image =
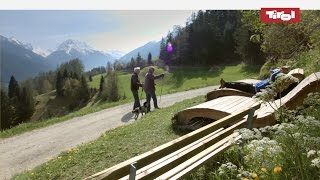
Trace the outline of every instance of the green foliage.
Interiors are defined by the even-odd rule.
[[[104,88],[105,84],[105,81],[103,75],[101,75],[99,87],[99,91],[102,92]]]
[[[112,65],[110,61],[108,61],[107,66],[107,75],[109,75],[112,71]]]
[[[147,65],[149,66],[153,65],[152,60],[152,54],[149,52],[147,60]]]
[[[64,96],[70,99],[71,101],[70,105],[70,109],[73,109],[79,105],[79,100],[81,100],[81,96],[80,96],[79,92],[81,88],[80,82],[78,80],[69,78],[65,81],[63,89],[64,89]]]
[[[10,128],[13,117],[12,106],[11,106],[9,98],[4,90],[1,89],[1,108],[0,106],[1,111],[0,128],[0,130],[4,130]]]
[[[56,87],[57,95],[59,96],[63,96],[63,85],[64,87],[63,77],[60,71],[58,71],[57,74],[56,83]]]
[[[115,72],[111,72],[107,77],[107,83],[105,88],[102,92],[102,99],[105,100],[109,101],[114,102],[118,101],[120,98],[119,90],[118,79],[117,74]]]
[[[18,83],[14,77],[15,76],[11,76],[9,83],[8,92],[9,99],[10,98],[18,97],[17,98],[20,96],[20,88]]]

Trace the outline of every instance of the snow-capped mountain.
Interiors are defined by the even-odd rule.
[[[14,38],[7,38],[0,35],[1,53],[1,81],[7,83],[9,80],[11,75],[14,75],[16,79],[21,80],[29,78],[34,76],[40,72],[46,72],[53,69],[54,67],[47,63],[46,59],[38,54],[34,53],[31,44],[25,44],[21,42]]]
[[[117,50],[108,50],[110,51],[106,51],[105,53],[110,55],[116,59],[119,59],[127,53]]]
[[[89,70],[96,67],[102,66],[106,66],[106,65],[108,61],[112,62],[117,58],[115,58],[111,55],[95,49],[91,47],[84,42],[69,39],[60,44],[55,51],[53,51],[50,55],[46,56],[50,63],[51,63],[56,66],[63,63],[76,58],[80,59],[83,63],[85,70]]]
[[[49,50],[45,50],[39,47],[35,48],[34,48],[31,50],[35,53],[44,57],[47,57],[51,52]]]

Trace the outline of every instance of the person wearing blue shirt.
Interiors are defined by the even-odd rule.
[[[220,81],[220,87],[218,88],[225,88],[223,87],[230,88],[239,90],[253,94],[256,94],[257,92],[261,92],[261,90],[266,88],[270,83],[271,81],[275,81],[277,75],[281,73],[287,74],[288,72],[289,67],[287,66],[282,66],[284,67],[274,69],[270,71],[270,77],[266,79],[260,81],[255,84],[253,84],[242,82],[227,82],[222,79]]]

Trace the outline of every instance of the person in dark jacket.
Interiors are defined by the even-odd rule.
[[[144,88],[146,96],[147,104],[147,111],[150,112],[150,102],[152,97],[154,104],[154,108],[159,109],[157,102],[157,98],[155,93],[156,87],[155,89],[155,84],[154,80],[162,77],[163,79],[164,75],[165,74],[155,75],[154,74],[154,69],[153,67],[149,67],[148,73],[146,74],[144,84]]]
[[[134,71],[131,77],[131,89],[134,99],[134,103],[133,110],[136,109],[136,108],[141,106],[139,98],[139,94],[138,93],[139,87],[143,87],[143,85],[140,81],[138,76],[140,72],[140,67],[136,67],[135,69],[134,67]]]

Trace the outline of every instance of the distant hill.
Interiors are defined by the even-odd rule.
[[[60,44],[57,49],[47,56],[48,61],[53,65],[56,66],[68,61],[72,59],[78,58],[82,61],[86,71],[96,67],[102,66],[106,66],[106,65],[108,61],[113,62],[116,58],[109,54],[101,51],[96,50],[89,46],[84,42],[69,39]]]
[[[126,62],[130,61],[132,57],[136,58],[139,52],[142,57],[142,58],[147,59],[147,58],[149,51],[152,55],[152,58],[155,59],[159,56],[160,50],[160,41],[156,42],[157,41],[151,41],[146,44],[131,51],[119,59],[121,60],[125,62]]]
[[[45,58],[33,52],[33,47],[29,44],[24,44],[14,38],[7,38],[0,35],[0,45],[1,75],[1,80],[2,84],[7,84],[10,79],[11,75],[14,75],[17,80],[21,80],[29,78],[34,76],[40,72],[45,72],[51,70],[55,68],[55,66],[49,64]]]

